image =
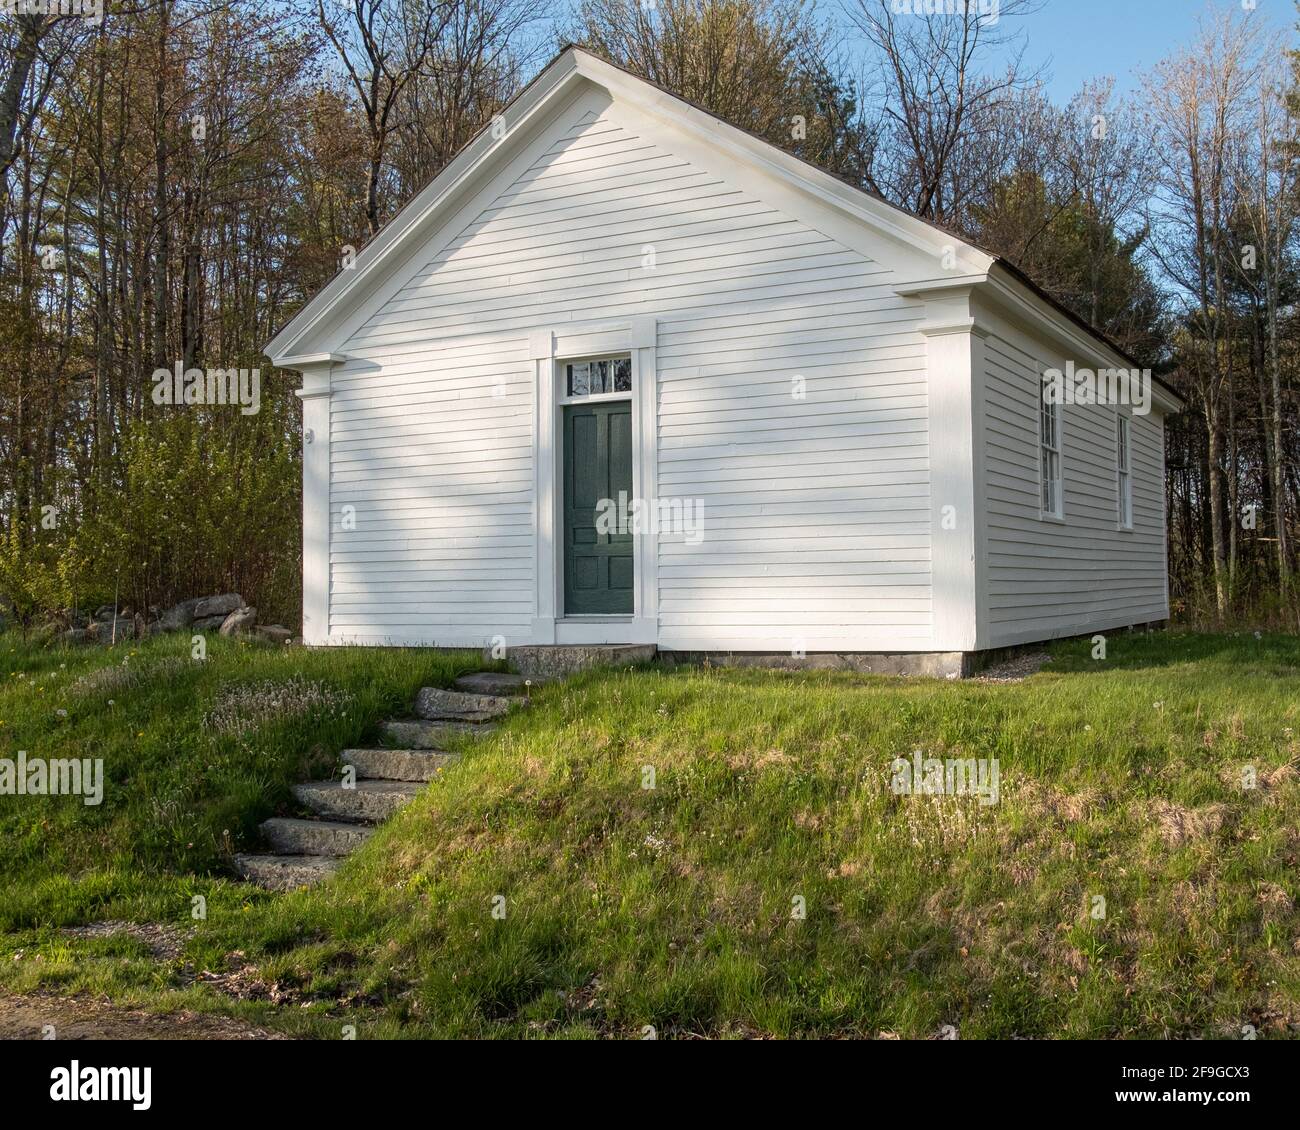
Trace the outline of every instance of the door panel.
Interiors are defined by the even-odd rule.
[[[632,491],[632,439],[630,402],[614,402],[572,405],[563,407],[564,453],[564,567],[565,615],[634,614],[633,532],[600,533],[597,528],[598,504],[607,498],[617,504],[622,491],[630,506]]]

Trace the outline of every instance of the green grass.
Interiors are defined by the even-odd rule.
[[[446,684],[476,657],[376,650],[274,651],[213,640],[206,663],[161,667],[180,643],[152,641],[130,659],[142,678],[123,692],[86,697],[68,690],[104,653],[39,651],[1,640],[0,745],[47,756],[82,748],[105,758],[110,783],[99,809],[70,798],[0,798],[0,983],[14,990],[94,991],[159,1010],[186,1007],[225,1011],[300,1034],[337,1038],[346,1023],[365,1037],[637,1037],[650,1025],[662,1036],[930,1036],[949,1023],[965,1037],[1234,1037],[1249,1023],[1267,1037],[1300,1034],[1300,917],[1296,911],[1300,800],[1296,737],[1300,642],[1289,636],[1114,635],[1102,663],[1082,644],[1059,645],[1044,673],[1007,685],[703,669],[599,671],[548,688],[385,826],[321,888],[272,896],[226,881],[228,852],[255,843],[257,821],[289,806],[287,784],[331,764],[336,750],[366,737],[385,714],[406,709],[418,685]],[[202,724],[229,685],[296,678],[326,685],[346,706],[264,722],[240,736],[214,734]],[[928,756],[999,759],[1001,803],[892,794],[889,763],[918,749]],[[111,917],[194,927],[181,959],[161,962],[129,938],[71,939],[56,928]],[[239,1001],[193,974],[247,965],[252,988]],[[190,920],[193,895],[207,898],[207,921]],[[1249,765],[1259,787],[1239,787]]]

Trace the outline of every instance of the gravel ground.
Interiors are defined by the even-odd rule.
[[[41,1039],[48,1035],[47,1026],[53,1026],[52,1038],[63,1040],[254,1040],[287,1038],[228,1018],[185,1011],[166,1014],[156,1014],[114,1005],[108,1002],[85,997],[67,998],[44,995],[20,996],[0,994],[0,1039]]]
[[[992,665],[977,674],[971,681],[979,682],[1000,683],[1020,681],[1037,672],[1046,664],[1051,662],[1051,656],[1044,652],[1028,652]]]

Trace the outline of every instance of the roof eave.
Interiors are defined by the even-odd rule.
[[[1113,355],[1122,367],[1146,370],[1139,362],[1120,346],[1043,289],[1008,260],[998,258],[990,271],[985,294],[1022,309],[1046,308],[1069,323],[1062,335],[1084,345],[1090,343],[1094,352]],[[1165,415],[1174,415],[1186,409],[1186,402],[1167,384],[1153,377],[1151,381],[1154,402]]]

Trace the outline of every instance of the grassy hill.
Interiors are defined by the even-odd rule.
[[[1300,819],[1296,737],[1300,642],[1289,636],[1114,635],[1104,662],[1080,644],[1059,645],[1044,672],[1011,684],[696,669],[597,671],[545,689],[385,826],[323,887],[278,897],[229,881],[229,853],[256,843],[257,821],[292,807],[287,785],[332,765],[336,750],[366,739],[384,716],[405,711],[419,685],[446,685],[478,657],[402,650],[279,651],[214,639],[202,664],[174,639],[106,652],[39,650],[0,636],[0,756],[103,756],[107,781],[100,807],[73,798],[0,797],[0,985],[14,991],[97,992],[154,1009],[207,1008],[306,1035],[411,1036],[676,1036],[933,1036],[951,1024],[963,1037],[1239,1037],[1245,1024],[1267,1037],[1300,1034],[1300,917],[1295,908]],[[1001,796],[990,806],[972,797],[896,795],[890,763],[917,751],[926,757],[998,759]],[[144,935],[66,929],[103,920],[165,924],[176,945],[161,950]]]

